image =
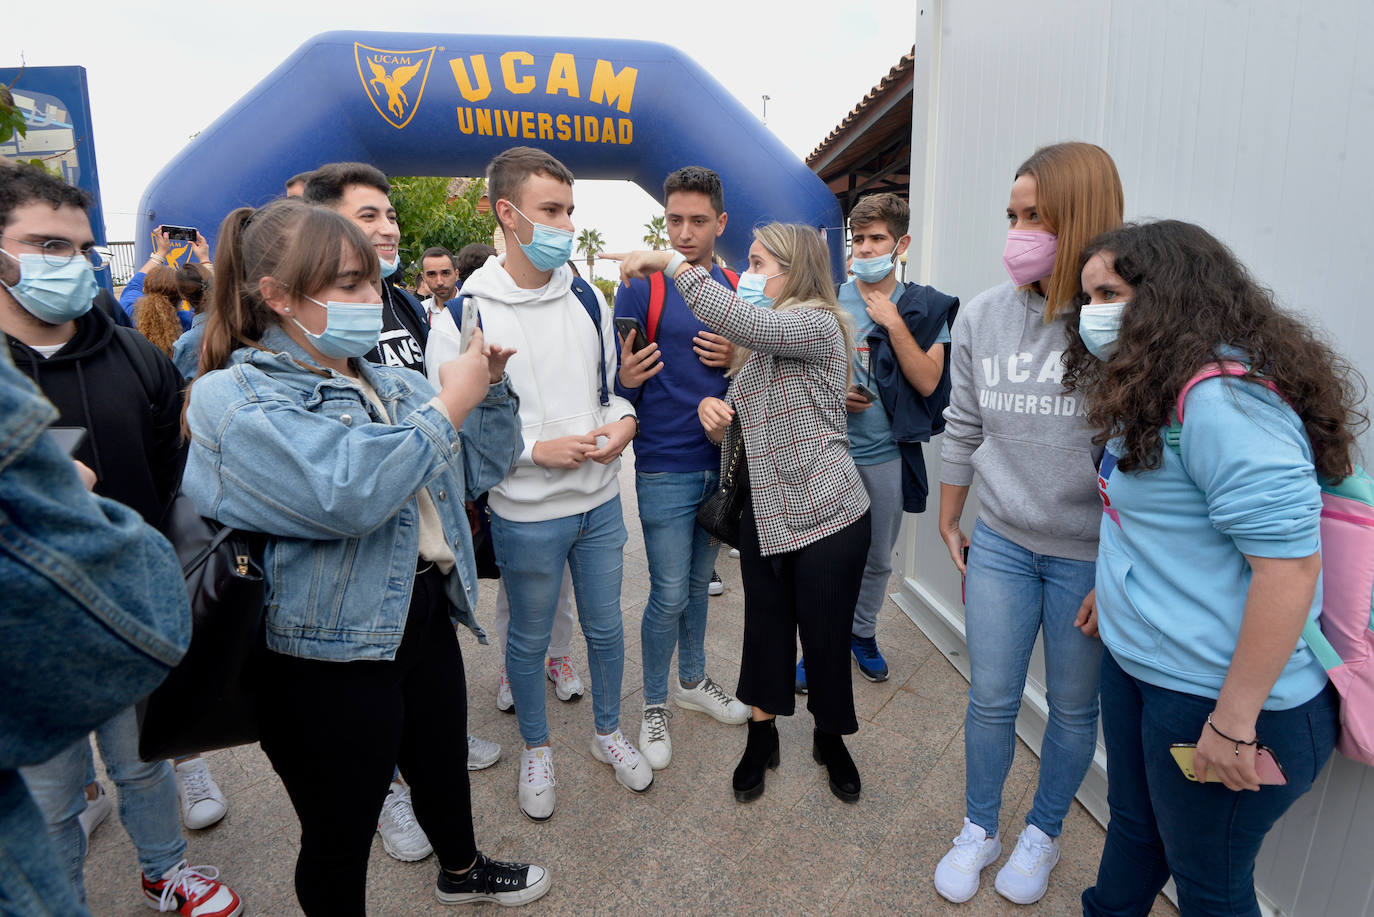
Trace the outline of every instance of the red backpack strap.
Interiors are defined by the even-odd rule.
[[[737,273],[725,268],[721,268],[722,272],[725,276],[730,285],[731,289],[738,290],[739,275]]]
[[[650,290],[650,295],[647,314],[647,325],[646,330],[647,342],[653,342],[656,337],[658,328],[661,321],[665,298],[665,282],[662,273],[654,270],[648,277]]]
[[[1195,385],[1202,381],[1222,376],[1243,377],[1249,373],[1249,368],[1243,364],[1235,361],[1222,361],[1224,362],[1207,364],[1185,383],[1177,398],[1175,410],[1175,416],[1178,423],[1182,424],[1184,417],[1184,403],[1187,395]],[[1261,382],[1277,394],[1282,395],[1274,383],[1261,378]]]

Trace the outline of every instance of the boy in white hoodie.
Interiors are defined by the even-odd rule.
[[[516,350],[506,369],[521,400],[519,412],[526,447],[509,475],[489,492],[494,549],[510,601],[506,664],[524,746],[518,789],[521,812],[539,822],[552,816],[555,800],[553,767],[545,705],[544,666],[565,563],[572,572],[581,626],[587,642],[595,731],[590,747],[594,757],[613,766],[617,780],[634,791],[645,791],[652,782],[652,769],[618,727],[624,653],[621,607],[622,549],[627,537],[618,490],[619,455],[638,430],[634,407],[613,391],[618,349],[610,310],[595,287],[575,278],[567,263],[573,247],[573,174],[553,156],[531,147],[516,147],[499,154],[487,167],[488,193],[506,241],[506,255],[491,258],[468,278],[461,291],[475,300],[486,340]],[[432,328],[427,358],[441,362],[461,351],[461,333],[442,314]]]

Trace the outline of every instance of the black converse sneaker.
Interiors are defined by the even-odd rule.
[[[455,875],[441,868],[437,879],[436,896],[441,903],[448,904],[495,902],[504,906],[518,906],[534,901],[546,894],[551,884],[547,871],[538,865],[509,863],[492,860],[479,852],[472,868],[462,875]]]

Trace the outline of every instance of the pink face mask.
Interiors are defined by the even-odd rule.
[[[1004,251],[1003,263],[1009,275],[1017,286],[1024,286],[1050,276],[1053,271],[1057,254],[1057,236],[1050,232],[1027,230],[1009,230]]]

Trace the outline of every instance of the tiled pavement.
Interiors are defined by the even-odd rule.
[[[500,763],[471,777],[478,843],[492,857],[536,861],[550,869],[554,885],[548,896],[522,911],[534,914],[958,914],[971,917],[996,914],[1079,915],[1078,893],[1094,878],[1104,830],[1076,803],[1065,823],[1062,858],[1044,900],[1028,908],[1007,903],[994,892],[991,881],[1021,828],[1034,792],[1039,762],[1021,742],[1005,789],[1002,826],[1006,843],[1002,861],[985,871],[982,890],[967,904],[951,905],[936,895],[929,876],[961,824],[964,779],[962,729],[967,683],[889,599],[880,616],[878,639],[892,670],[888,681],[873,685],[855,674],[854,690],[861,731],[848,741],[863,778],[863,798],[853,806],[835,799],[810,754],[811,719],[800,702],[797,716],[780,719],[782,766],[768,775],[765,796],[748,806],[735,803],[729,781],[745,740],[744,728],[721,726],[702,714],[675,710],[670,722],[674,759],[642,796],[617,785],[610,769],[589,756],[592,717],[589,697],[566,705],[547,690],[558,782],[558,807],[552,820],[538,825],[518,814],[515,789],[519,742],[515,718],[494,709],[498,654],[461,632],[469,680],[471,732],[504,745]],[[191,864],[215,864],[244,900],[247,915],[299,915],[292,884],[298,826],[286,794],[257,745],[211,753],[208,765],[229,800],[229,814],[218,826],[189,834]],[[621,726],[636,741],[642,705],[639,621],[649,586],[628,460],[620,478],[628,529],[623,594],[626,652]],[[132,917],[150,913],[139,892],[134,851],[115,814],[93,836],[85,873],[92,913]],[[444,911],[433,897],[435,860],[409,864],[390,859],[374,838],[369,877],[369,914],[386,917]],[[711,600],[707,645],[708,674],[732,689],[738,673],[743,606],[738,564],[723,552],[717,565],[727,591]],[[491,609],[495,583],[484,582],[480,610]],[[1178,912],[1161,896],[1152,913],[1171,917]],[[574,660],[584,674],[585,646],[574,640]],[[326,765],[332,751],[322,746],[319,759]]]

